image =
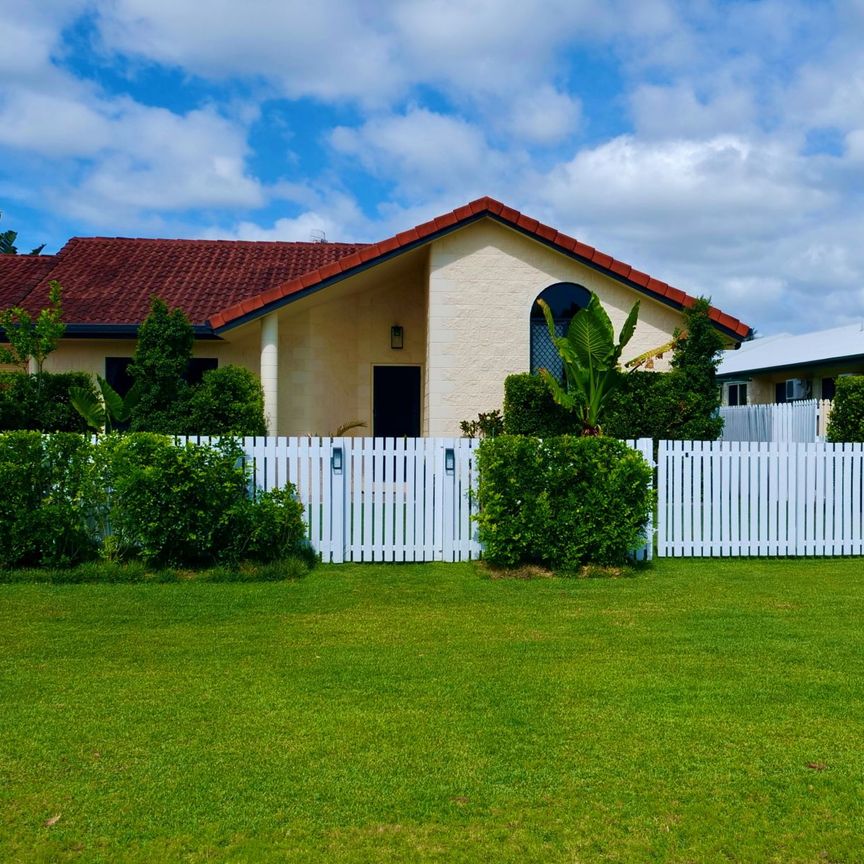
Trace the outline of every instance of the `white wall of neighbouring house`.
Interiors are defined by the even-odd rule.
[[[626,349],[624,361],[667,343],[682,320],[681,313],[514,230],[490,220],[482,220],[432,242],[429,259],[428,320],[424,434],[435,436],[459,435],[459,421],[476,418],[478,413],[502,408],[504,379],[511,374],[530,370],[530,311],[537,296],[547,287],[558,282],[575,282],[598,294],[618,334],[635,300],[642,300],[636,333]],[[668,355],[654,364],[658,370],[668,368]]]

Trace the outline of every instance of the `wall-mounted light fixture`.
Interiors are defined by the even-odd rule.
[[[399,325],[391,325],[390,340],[391,349],[400,350],[404,348],[404,328]]]
[[[334,474],[342,474],[343,464],[343,447],[334,447],[331,456],[331,467]]]
[[[455,474],[455,452],[454,448],[445,448],[445,474]]]

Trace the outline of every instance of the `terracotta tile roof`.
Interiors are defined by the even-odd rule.
[[[64,318],[69,325],[136,325],[146,318],[152,295],[158,295],[171,306],[182,308],[194,325],[221,330],[266,313],[311,289],[322,288],[367,265],[431,241],[435,237],[482,218],[492,218],[676,308],[691,307],[694,297],[486,196],[376,244],[309,243],[107,238],[72,238],[56,256],[0,256],[0,309],[18,302],[35,312],[46,304],[49,279],[57,279],[63,287]],[[750,335],[751,327],[711,306],[710,315],[717,325],[739,339]]]
[[[1,254],[0,259],[0,309],[5,309],[11,306],[19,305],[22,301],[43,279],[47,279],[49,274],[55,263],[55,257],[50,255],[40,256]]]
[[[24,304],[26,308],[39,309],[47,302],[48,279],[57,279],[63,288],[64,320],[69,324],[139,324],[148,314],[152,295],[159,295],[169,306],[182,308],[193,324],[203,325],[215,310],[239,303],[338,259],[356,253],[362,244],[99,238],[72,238],[54,258],[54,266],[30,292]]]
[[[489,197],[484,197],[381,242],[368,245],[313,272],[308,272],[258,295],[249,297],[243,303],[230,305],[210,316],[209,323],[216,329],[225,328],[251,315],[262,314],[271,306],[281,304],[292,295],[317,286],[375,260],[427,241],[437,234],[455,229],[468,222],[487,216],[536,238],[618,279],[626,282],[646,294],[678,308],[691,307],[695,301],[694,297],[666,283],[649,276],[614,258],[513,209]],[[750,326],[712,306],[708,314],[714,322],[738,338],[745,338],[753,332]]]

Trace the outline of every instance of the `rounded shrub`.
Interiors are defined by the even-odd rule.
[[[259,379],[250,371],[240,366],[228,365],[205,372],[200,384],[193,389],[189,403],[189,417],[184,422],[191,433],[202,435],[226,435],[249,436],[266,435],[263,390]]]
[[[833,443],[846,442],[864,442],[864,376],[845,376],[837,378],[835,395],[829,419],[826,436],[828,441]]]
[[[543,440],[520,436],[504,436],[483,441],[478,451],[479,485],[479,532],[486,559],[495,565],[511,567],[532,562],[566,572],[589,563],[604,565],[620,564],[640,544],[653,506],[652,470],[641,455],[620,441],[604,437],[559,436]]]

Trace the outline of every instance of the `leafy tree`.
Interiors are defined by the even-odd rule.
[[[678,435],[683,439],[696,440],[716,440],[722,432],[723,421],[719,414],[721,392],[715,376],[721,359],[721,351],[726,347],[724,339],[714,326],[709,316],[710,299],[700,297],[684,314],[684,329],[677,333],[671,364],[673,373],[683,379],[684,414],[686,418],[681,424]]]
[[[0,325],[8,341],[8,347],[0,346],[0,363],[18,366],[26,373],[31,359],[35,361],[38,374],[42,373],[45,360],[56,348],[65,331],[65,326],[62,321],[61,286],[56,280],[50,280],[49,285],[49,306],[41,310],[34,321],[31,315],[19,305],[0,312]]]
[[[597,295],[592,292],[587,306],[576,313],[570,323],[565,337],[558,336],[550,308],[543,300],[537,300],[544,314],[552,341],[562,359],[565,380],[563,387],[545,368],[539,371],[556,402],[567,410],[575,413],[581,425],[583,435],[592,436],[602,435],[601,423],[608,398],[621,383],[622,374],[618,366],[623,349],[634,335],[640,302],[635,303],[625,321],[616,343],[612,324]]]
[[[0,233],[0,254],[9,254],[14,255],[18,254],[18,250],[15,244],[18,234],[12,230],[8,230]],[[44,243],[39,246],[31,250],[30,255],[39,255],[45,247]]]
[[[182,418],[187,414],[189,387],[184,378],[191,356],[194,334],[192,327],[183,311],[179,309],[170,310],[165,302],[158,298],[153,298],[150,313],[139,329],[137,346],[129,371],[138,390],[138,401],[132,413],[131,430],[171,433],[183,432],[185,424]]]

